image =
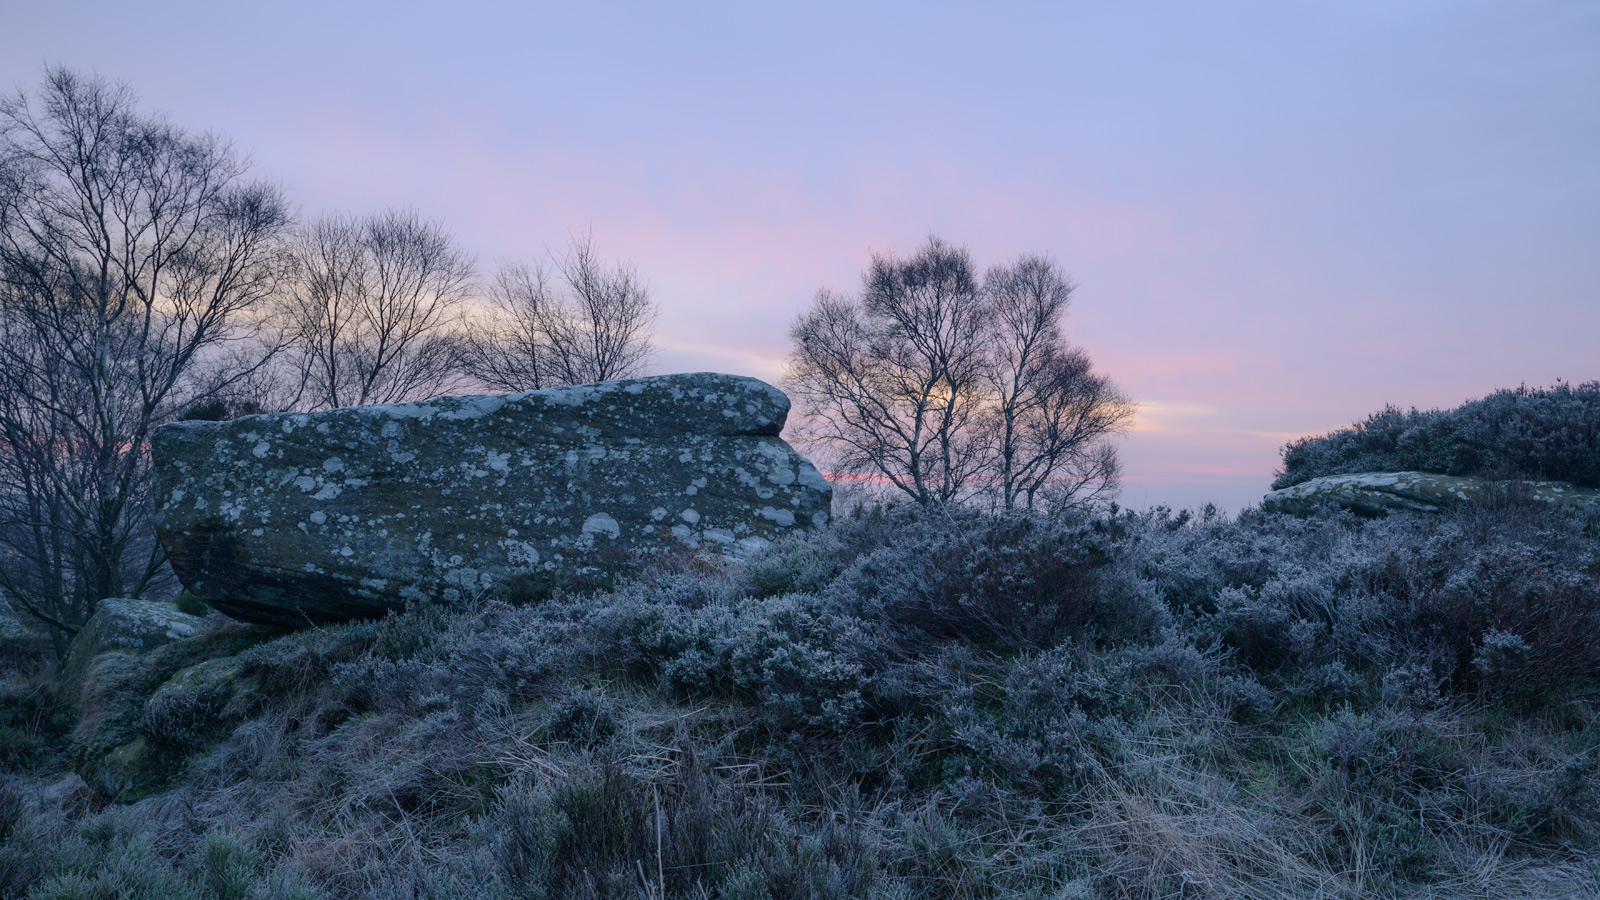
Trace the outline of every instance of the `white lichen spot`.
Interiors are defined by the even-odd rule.
[[[802,486],[820,492],[827,492],[832,488],[825,477],[809,462],[802,459],[800,463],[798,480]]]
[[[691,525],[696,525],[700,520],[701,516],[694,508],[687,508],[680,513],[680,518]]]
[[[583,524],[581,532],[585,535],[604,534],[614,539],[620,536],[621,530],[619,523],[610,515],[603,513],[596,513],[588,517]]]
[[[255,445],[252,451],[253,456],[259,459],[266,458],[270,450],[270,444],[264,440]]]
[[[348,546],[341,547],[339,552],[340,556],[348,558],[354,555],[354,550]]]
[[[328,520],[326,514],[321,511],[315,511],[309,517],[310,523],[321,526]]]
[[[488,468],[500,472],[504,474],[508,474],[510,470],[509,465],[510,453],[495,453],[491,451],[486,454]]]
[[[317,480],[311,476],[307,475],[302,475],[294,479],[294,484],[303,492],[309,492],[317,487]]]
[[[323,486],[317,493],[311,497],[315,500],[330,500],[336,498],[342,492],[342,488],[338,485],[329,483]]]
[[[760,510],[760,516],[772,521],[781,527],[791,527],[795,521],[794,513],[787,509],[777,509],[768,505]]]
[[[337,457],[331,457],[322,464],[323,470],[330,473],[334,473],[343,470],[344,465],[341,459]]]
[[[663,507],[657,507],[652,509],[649,514],[652,521],[657,522],[661,521],[669,512]]]

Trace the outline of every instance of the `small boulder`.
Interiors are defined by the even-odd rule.
[[[1332,503],[1362,515],[1380,515],[1397,510],[1436,511],[1464,503],[1486,499],[1498,491],[1513,492],[1533,500],[1559,506],[1600,508],[1600,490],[1577,487],[1563,482],[1545,481],[1505,482],[1473,477],[1450,476],[1423,472],[1409,471],[1326,476],[1267,493],[1261,504],[1265,511],[1305,515],[1312,513],[1321,504]]]
[[[100,601],[94,614],[70,643],[61,674],[63,696],[71,698],[78,694],[91,661],[102,653],[114,651],[136,654],[148,652],[168,643],[193,636],[203,620],[198,617],[179,612],[172,604],[128,598],[109,598]]]
[[[505,395],[442,398],[430,401],[164,425],[155,432],[152,450],[158,481],[157,533],[186,588],[232,618],[291,626],[378,616],[416,600],[458,601],[501,589],[539,592],[542,585],[604,579],[635,557],[687,547],[730,556],[744,555],[784,535],[827,523],[832,489],[814,466],[778,437],[790,405],[784,393],[756,379],[704,373],[633,379]]]

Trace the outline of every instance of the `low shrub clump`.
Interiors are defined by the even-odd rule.
[[[780,542],[741,566],[696,557],[658,562],[624,585],[458,607],[419,606],[381,620],[286,634],[183,669],[150,688],[126,726],[183,761],[172,788],[134,803],[73,802],[37,767],[0,783],[0,897],[888,897],[1278,898],[1595,896],[1600,870],[1591,859],[1600,830],[1600,545],[1595,524],[1573,514],[1508,502],[1434,517],[1401,513],[1382,519],[1119,512],[1058,518],[889,507],[862,510],[821,531]]]
[[[1558,383],[1555,387],[1504,389],[1451,410],[1406,411],[1390,406],[1349,427],[1321,436],[1302,438],[1287,445],[1283,450],[1284,467],[1272,488],[1284,488],[1321,476],[1368,472],[1423,471],[1442,474],[1566,481],[1583,487],[1600,487],[1600,381],[1577,384]]]

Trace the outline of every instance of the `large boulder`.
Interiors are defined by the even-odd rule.
[[[1301,515],[1312,513],[1320,504],[1332,503],[1363,515],[1378,515],[1397,510],[1436,511],[1455,505],[1484,499],[1497,493],[1514,493],[1536,501],[1562,506],[1600,507],[1600,490],[1577,487],[1563,482],[1543,481],[1524,481],[1510,482],[1409,471],[1326,476],[1270,492],[1262,501],[1263,510]]]
[[[411,600],[468,598],[522,579],[561,580],[607,572],[632,557],[686,546],[736,557],[792,531],[822,525],[830,518],[831,489],[815,468],[778,437],[790,404],[781,391],[754,379],[712,373],[624,380],[517,394],[442,398],[431,401],[165,425],[154,434],[153,453],[159,482],[157,528],[175,571],[188,589],[229,616],[249,621],[297,625],[380,615]]]

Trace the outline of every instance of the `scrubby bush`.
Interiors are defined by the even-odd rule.
[[[1357,473],[1418,470],[1443,474],[1559,480],[1587,487],[1600,487],[1600,381],[1576,385],[1559,383],[1553,387],[1504,389],[1453,409],[1403,412],[1392,405],[1349,427],[1321,436],[1300,438],[1283,449],[1284,467],[1272,487],[1283,488],[1322,476]]]

